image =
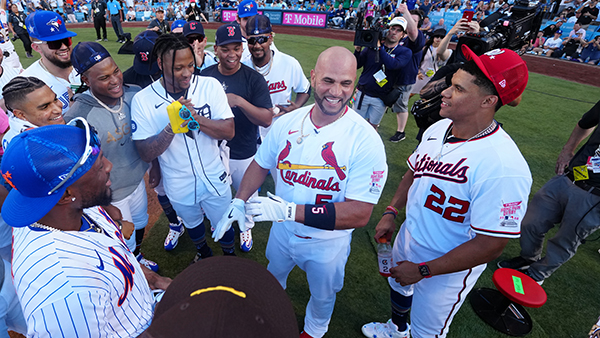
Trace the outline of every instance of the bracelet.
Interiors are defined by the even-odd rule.
[[[393,211],[392,211],[387,211],[383,213],[382,216],[382,217],[388,214],[394,215],[393,216],[395,220],[397,216]]]
[[[164,130],[166,134],[170,135],[174,135],[174,131],[173,133],[172,128],[168,128],[172,130],[170,131],[168,131],[167,127],[170,125],[168,125],[162,130]]]
[[[392,207],[391,205],[386,207],[386,211],[389,211],[395,214],[395,216],[398,216],[399,212],[399,210],[393,206]]]

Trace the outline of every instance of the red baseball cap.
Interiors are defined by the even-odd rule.
[[[518,54],[511,50],[507,49],[495,49],[487,52],[480,56],[478,56],[469,48],[465,45],[462,45],[462,51],[467,60],[473,60],[490,81],[494,84],[503,105],[511,102],[520,96],[524,91],[528,81],[528,69],[525,62]]]

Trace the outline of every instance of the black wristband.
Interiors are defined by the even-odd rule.
[[[328,203],[319,205],[313,204],[306,204],[304,214],[304,223],[305,225],[324,230],[328,230],[332,231],[335,227],[335,222],[336,216],[334,203]]]

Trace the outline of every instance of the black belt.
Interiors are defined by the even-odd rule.
[[[116,14],[111,14],[111,16],[117,16],[121,15],[118,13]]]
[[[566,177],[570,179],[573,183],[575,185],[586,191],[595,195],[600,196],[600,188],[595,187],[586,183],[582,180],[575,181],[574,178],[573,174],[570,170],[566,173]]]

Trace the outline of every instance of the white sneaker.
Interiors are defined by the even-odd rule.
[[[250,229],[247,230],[243,232],[240,232],[240,247],[243,252],[248,252],[252,249],[253,243],[252,235]]]
[[[177,245],[178,244],[178,240],[183,233],[185,232],[185,228],[183,224],[181,219],[179,217],[179,224],[172,224],[172,222],[169,226],[169,232],[166,238],[164,243],[164,247],[166,251],[170,251],[174,249]]]
[[[384,323],[374,322],[363,325],[361,329],[364,335],[369,338],[410,338],[410,326],[411,325],[407,324],[407,330],[400,332],[395,324],[394,324],[391,319]]]

